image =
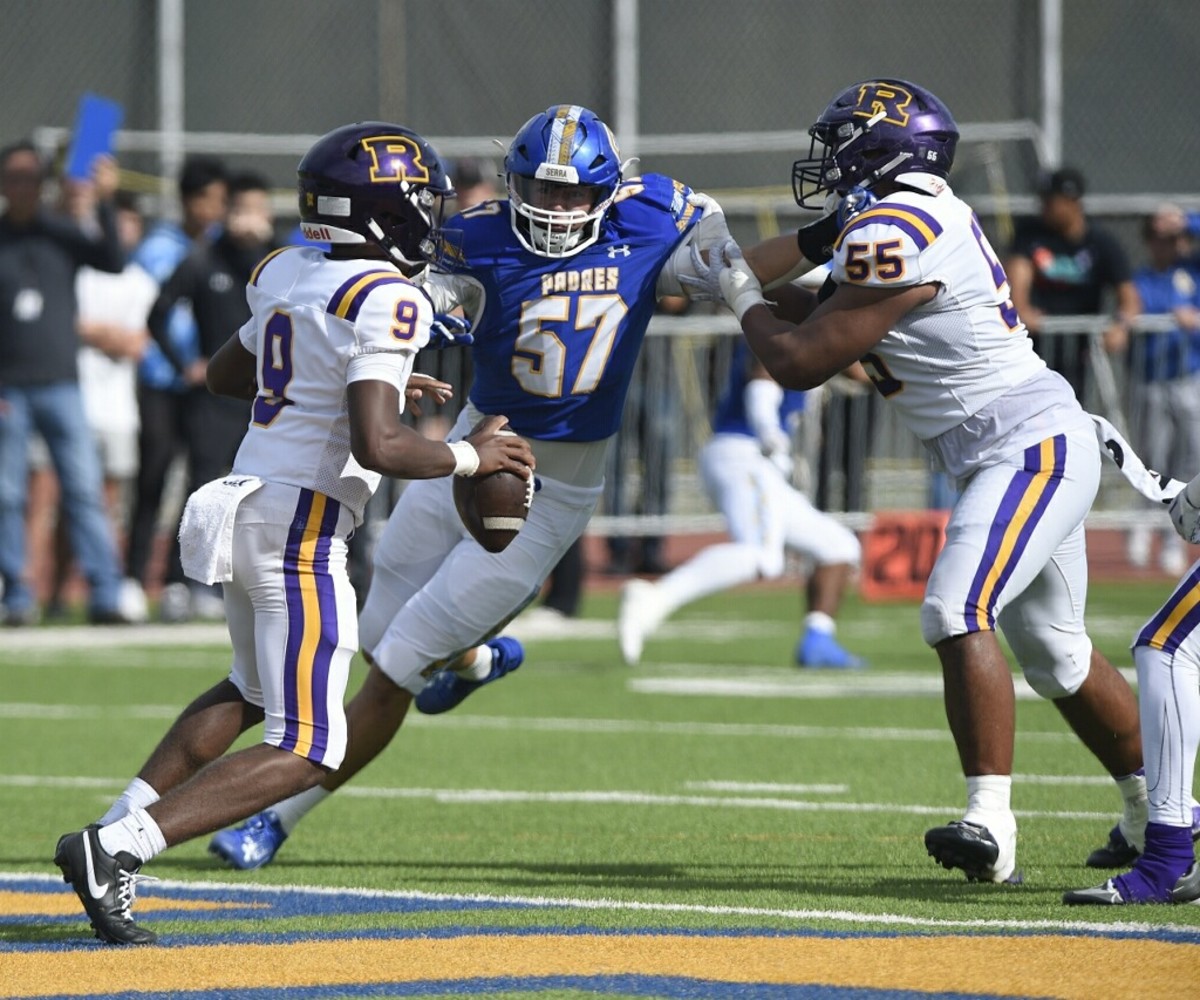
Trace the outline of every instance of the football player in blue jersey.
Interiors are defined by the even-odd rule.
[[[961,869],[972,880],[1016,881],[1017,824],[1010,802],[1015,721],[1013,680],[995,631],[1002,628],[1028,683],[1049,700],[1114,779],[1125,803],[1119,831],[1138,848],[1146,830],[1147,798],[1136,700],[1124,679],[1092,645],[1084,625],[1087,572],[1084,521],[1099,485],[1100,459],[1094,427],[1066,381],[1037,357],[1010,297],[1006,275],[969,206],[955,196],[947,181],[959,135],[950,110],[930,91],[903,80],[873,78],[837,94],[810,129],[812,149],[792,167],[795,195],[802,206],[864,188],[877,200],[843,226],[834,217],[742,256],[734,246],[715,256],[718,283],[756,356],[785,387],[803,389],[819,384],[860,358],[876,387],[963,490],[946,528],[946,542],[928,582],[920,617],[923,636],[942,662],[946,712],[965,778],[968,804],[962,819],[926,831],[925,847],[944,867]],[[765,306],[760,285],[762,277],[832,260],[830,292],[803,317],[781,318]]]
[[[393,738],[413,701],[426,714],[447,711],[472,692],[516,669],[524,658],[520,643],[509,637],[490,638],[537,594],[547,574],[587,525],[602,490],[605,452],[617,428],[636,359],[658,297],[685,293],[679,277],[696,276],[690,245],[722,245],[728,234],[718,205],[677,181],[658,174],[628,177],[608,125],[579,105],[556,105],[530,118],[516,133],[504,158],[508,199],[483,202],[446,222],[440,273],[429,274],[424,286],[440,314],[461,305],[472,320],[475,378],[466,407],[448,437],[458,441],[487,415],[506,414],[512,429],[530,442],[536,459],[538,489],[527,521],[507,550],[490,555],[469,535],[455,511],[451,490],[416,481],[405,490],[376,547],[373,578],[360,618],[360,636],[371,665],[363,686],[347,708],[350,736],[345,763],[319,787],[289,799],[214,838],[210,849],[238,869],[266,864],[302,816],[370,762]]]
[[[622,590],[618,624],[619,645],[626,664],[638,664],[645,641],[669,615],[693,600],[762,578],[773,579],[783,575],[788,548],[813,561],[807,582],[808,615],[794,655],[798,666],[843,669],[861,667],[861,661],[842,647],[835,638],[835,617],[848,581],[860,560],[861,547],[854,533],[816,507],[792,485],[792,422],[804,410],[805,393],[782,389],[754,357],[744,341],[740,341],[732,358],[728,386],[719,400],[711,437],[700,450],[699,465],[705,491],[724,516],[731,541],[711,545],[657,581],[630,580]]]

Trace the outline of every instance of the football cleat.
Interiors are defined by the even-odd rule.
[[[269,864],[289,835],[284,831],[275,811],[267,810],[250,817],[241,826],[221,831],[214,835],[208,847],[209,852],[220,858],[233,868],[241,870],[253,870]]]
[[[631,579],[622,587],[618,619],[618,637],[622,658],[627,665],[636,666],[640,661],[645,641],[659,626],[667,615],[656,584],[638,579]]]
[[[1119,823],[1110,830],[1108,841],[1105,845],[1092,851],[1086,860],[1086,867],[1102,869],[1127,868],[1139,857],[1139,850],[1124,836]],[[1200,842],[1200,806],[1193,806],[1193,823],[1191,829],[1193,842]]]
[[[437,673],[415,699],[416,708],[424,714],[439,714],[452,710],[468,696],[481,687],[501,678],[520,667],[524,659],[523,645],[513,637],[501,636],[485,643],[492,651],[492,662],[490,672],[484,679],[476,681],[466,680],[450,670],[442,670]]]
[[[1003,846],[986,826],[960,819],[945,826],[929,829],[925,835],[925,845],[930,856],[947,869],[958,868],[964,872],[968,880],[1018,884],[1023,880],[1021,874],[1015,871],[1016,830],[1014,825],[1011,835],[1003,837]]]
[[[1168,900],[1129,900],[1122,894],[1114,879],[1110,879],[1101,885],[1092,888],[1068,891],[1063,896],[1063,903],[1069,905],[1123,905],[1140,903],[1193,903],[1200,899],[1200,865],[1193,863],[1176,882],[1170,891]]]
[[[152,944],[158,939],[155,933],[135,923],[131,913],[137,882],[151,878],[139,875],[140,862],[131,854],[123,851],[112,857],[100,845],[97,826],[93,825],[82,831],[65,835],[58,840],[54,861],[62,872],[64,881],[72,886],[83,905],[98,939],[111,944]]]
[[[810,627],[805,632],[795,650],[795,659],[798,666],[804,668],[860,669],[865,666],[864,662],[841,647],[834,635],[816,630]]]

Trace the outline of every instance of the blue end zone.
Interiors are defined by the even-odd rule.
[[[999,1000],[1000,995],[856,988],[800,984],[736,983],[672,977],[623,975],[619,976],[573,976],[430,981],[381,984],[238,990],[238,1000],[322,1000],[346,997],[410,997],[459,995],[486,996],[503,992],[535,994],[553,990],[574,990],[599,996],[616,995],[668,998],[704,998],[708,1000],[739,1000],[748,996],[761,1000]],[[226,1000],[228,993],[222,990],[157,993],[135,992],[89,995],[88,1000]],[[40,1000],[79,1000],[64,995],[36,998]]]

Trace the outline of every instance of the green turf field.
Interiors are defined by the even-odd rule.
[[[1021,886],[974,885],[937,867],[923,850],[922,831],[961,815],[963,784],[943,713],[936,660],[920,641],[916,606],[849,604],[842,617],[842,642],[871,662],[862,673],[799,671],[790,664],[800,604],[793,590],[760,587],[721,596],[688,608],[648,643],[643,665],[631,670],[619,664],[613,622],[615,594],[592,594],[570,638],[530,639],[524,668],[443,717],[414,717],[382,758],[308,818],[268,869],[238,874],[218,866],[200,841],[172,849],[147,869],[165,880],[390,890],[419,894],[474,895],[523,905],[480,912],[433,909],[405,916],[406,925],[433,933],[442,927],[757,930],[897,930],[927,935],[981,928],[1084,927],[1115,921],[1200,928],[1200,906],[1067,909],[1059,903],[1062,891],[1103,880],[1081,864],[1114,822],[1120,804],[1114,788],[1046,702],[1019,699],[1014,805],[1021,823]],[[132,775],[185,701],[223,676],[227,658],[221,646],[78,647],[71,630],[0,634],[3,677],[1,787],[5,804],[0,872],[50,874],[56,836],[95,819]],[[1119,666],[1129,668],[1128,638],[1169,592],[1168,585],[1094,586],[1089,611],[1096,643]],[[395,925],[393,913],[300,913],[283,914],[272,932],[354,931]],[[171,914],[146,920],[162,934],[219,935],[255,928],[254,917]],[[87,936],[83,921],[4,925],[6,942],[62,943]]]

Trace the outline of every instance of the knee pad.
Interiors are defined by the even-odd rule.
[[[960,614],[952,616],[945,602],[939,597],[927,594],[921,606],[920,617],[922,636],[926,644],[932,648],[942,641],[955,636],[965,634],[967,630],[964,616]]]
[[[1054,633],[1050,638],[1053,642],[1039,642],[1040,636],[1027,635],[1016,639],[1006,634],[1029,685],[1041,697],[1051,701],[1071,696],[1077,692],[1087,678],[1090,668],[1092,645],[1086,634],[1072,635]]]
[[[760,546],[758,550],[757,563],[758,572],[763,579],[776,579],[782,576],[786,566],[786,554],[782,546]]]

